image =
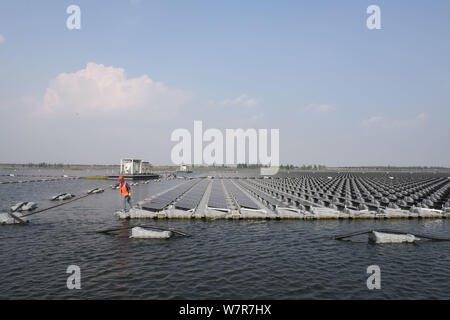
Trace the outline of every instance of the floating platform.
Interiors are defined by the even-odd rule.
[[[21,216],[23,215],[20,213],[13,213],[15,214],[7,213],[0,213],[0,225],[19,224],[25,222],[25,223],[29,221],[25,218]]]
[[[446,178],[428,178],[423,181],[424,191],[420,186],[421,182],[407,182],[409,188],[393,185],[392,179],[386,178],[391,183],[386,186],[384,181],[379,186],[372,180],[356,179],[345,175],[341,177],[330,177],[277,178],[268,179],[251,177],[243,178],[200,178],[184,181],[140,203],[128,212],[118,212],[118,216],[123,219],[233,219],[237,220],[242,219],[296,219],[300,220],[321,219],[444,219],[450,218],[450,181]],[[441,209],[435,208],[441,205]]]

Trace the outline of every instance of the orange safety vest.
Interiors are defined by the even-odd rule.
[[[126,186],[127,186],[127,182],[124,181],[124,183],[119,185],[119,188],[120,192],[124,197],[129,196],[129,193]]]

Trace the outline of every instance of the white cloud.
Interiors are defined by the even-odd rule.
[[[325,113],[333,111],[336,109],[334,105],[330,104],[311,104],[306,106],[301,109],[302,112],[308,112],[321,113]]]
[[[380,116],[373,116],[363,121],[362,122],[363,126],[369,126],[380,122],[384,120],[384,118]]]
[[[398,127],[410,126],[415,125],[428,119],[428,117],[429,117],[427,113],[421,113],[411,118],[398,120],[393,121],[392,124],[393,126]]]
[[[85,68],[74,73],[60,73],[55,79],[51,80],[50,84],[45,93],[41,107],[41,111],[48,114],[66,112],[92,115],[97,114],[115,114],[127,111],[142,109],[153,111],[180,106],[190,100],[193,96],[188,92],[170,89],[161,82],[155,82],[146,75],[135,78],[128,78],[123,68],[108,67],[90,61]]]
[[[5,41],[6,40],[4,36],[0,34],[0,44],[4,43]]]
[[[245,94],[243,94],[233,99],[226,99],[222,101],[222,104],[225,105],[240,105],[250,107],[257,106],[255,105],[259,104],[259,101],[253,98],[251,98]]]
[[[385,117],[379,116],[373,116],[368,119],[362,121],[362,126],[367,127],[372,126],[378,124],[382,124],[387,127],[398,128],[411,126],[416,125],[428,119],[429,115],[426,113],[422,113],[410,118],[393,120],[384,118]]]
[[[415,117],[415,119],[420,120],[425,120],[429,118],[427,117],[429,117],[427,113],[422,113],[418,115]]]

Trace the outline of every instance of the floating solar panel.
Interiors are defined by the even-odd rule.
[[[222,182],[220,181],[213,181],[212,184],[210,196],[208,202],[208,207],[218,209],[227,209],[227,204],[224,191],[222,186]]]
[[[160,211],[164,209],[168,206],[178,198],[194,186],[199,180],[192,180],[185,183],[179,185],[173,189],[169,190],[162,194],[141,205],[142,209],[150,211]]]
[[[187,192],[186,193],[175,205],[175,208],[188,211],[188,210],[192,210],[196,208],[200,202],[205,192],[207,187],[208,187],[209,181],[204,180],[198,184]]]
[[[447,177],[432,175],[424,173],[392,173],[388,174],[378,173],[325,173],[308,174],[297,177],[293,176],[277,178],[269,180],[258,181],[258,185],[281,197],[290,198],[289,194],[296,196],[304,195],[310,201],[327,204],[329,200],[339,199],[340,203],[348,206],[363,207],[367,205],[372,209],[381,208],[390,206],[399,205],[404,209],[409,209],[415,206],[424,205],[436,209],[440,209],[445,205],[446,199],[450,193],[450,185]],[[333,175],[332,179],[328,179],[328,175]],[[426,199],[431,201],[426,203]]]
[[[271,197],[261,191],[258,190],[254,187],[248,184],[242,185],[244,184],[240,183],[241,186],[249,190],[250,192],[258,197],[263,200],[267,202],[268,205],[274,209],[278,207],[285,207],[285,205],[281,202]]]
[[[235,200],[237,204],[241,207],[250,209],[254,209],[256,210],[261,208],[252,200],[241,190],[229,180],[225,180],[225,187]]]

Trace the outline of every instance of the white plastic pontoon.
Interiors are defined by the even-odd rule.
[[[157,231],[147,230],[143,228],[139,227],[134,227],[131,234],[130,238],[149,239],[167,239],[171,237],[172,236],[172,232],[168,231]]]
[[[369,241],[376,243],[412,243],[420,239],[411,234],[400,234],[386,233],[374,231],[372,231],[369,235]]]

